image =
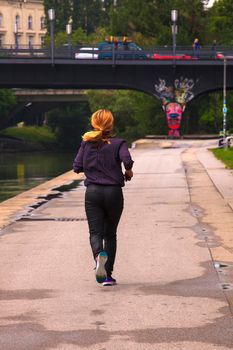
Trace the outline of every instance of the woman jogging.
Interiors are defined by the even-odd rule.
[[[91,118],[91,124],[94,130],[85,133],[79,150],[73,164],[73,168],[76,173],[84,172],[86,178],[84,182],[86,187],[85,202],[85,207],[89,228],[91,249],[96,263],[95,273],[97,282],[107,286],[116,284],[116,280],[112,277],[112,273],[115,259],[117,242],[116,235],[117,228],[123,209],[123,196],[122,191],[125,181],[130,180],[133,176],[132,168],[133,164],[127,145],[125,141],[112,136],[114,120],[112,113],[104,109],[100,109],[93,114]],[[125,173],[123,176],[121,164],[123,163],[125,169]]]

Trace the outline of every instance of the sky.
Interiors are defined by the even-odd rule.
[[[207,6],[207,7],[211,7],[215,1],[216,0],[209,0],[209,2]]]

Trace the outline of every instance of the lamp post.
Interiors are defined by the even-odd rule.
[[[55,16],[55,10],[53,9],[49,9],[48,12],[48,17],[50,24],[50,31],[51,47],[51,57],[52,67],[54,64],[54,32]]]
[[[18,25],[16,21],[14,25],[14,31],[13,29],[15,40],[15,48],[17,51],[18,47]]]
[[[226,97],[226,76],[227,60],[225,56],[224,57],[223,74],[223,132],[224,144],[224,148],[227,148],[228,145],[227,144],[226,136],[227,118],[227,114]]]
[[[66,26],[66,31],[68,39],[68,51],[70,55],[71,53],[71,41],[72,27],[72,23],[69,22]]]
[[[178,11],[176,10],[171,10],[171,14],[172,28],[173,47],[173,56],[177,55],[176,54],[176,42],[177,28],[177,24],[176,24],[178,17]]]

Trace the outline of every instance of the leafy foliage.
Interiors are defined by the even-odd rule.
[[[165,133],[166,128],[166,124],[160,101],[158,101],[153,97],[140,92],[130,91],[115,91],[103,90],[101,91],[92,91],[88,92],[90,107],[92,112],[101,108],[110,109],[114,115],[115,119],[115,130],[118,135],[131,141],[136,138],[143,137],[147,134],[158,134]]]
[[[151,38],[152,44],[163,45],[169,45],[172,43],[171,28],[171,22],[170,13],[173,8],[178,9],[179,16],[178,19],[178,28],[177,44],[188,45],[192,43],[194,36],[200,36],[204,39],[206,19],[205,2],[198,0],[188,1],[190,0],[178,0],[174,1],[168,0],[148,0],[146,3],[139,0],[124,0],[114,13],[112,13],[111,22],[111,28],[114,35],[128,35],[134,37],[137,32],[147,38]]]
[[[16,98],[12,91],[7,89],[1,89],[0,92],[0,129],[2,124],[3,125],[4,125],[4,121],[8,115],[10,111],[14,106],[16,103]]]
[[[87,34],[93,33],[104,21],[104,2],[101,0],[63,0],[44,0],[44,4],[47,21],[47,27],[49,22],[48,19],[48,10],[51,8],[55,9],[56,18],[55,21],[55,28],[56,32],[64,31],[68,22],[72,19],[73,29],[76,30],[80,28]],[[107,10],[109,7],[107,5]]]
[[[87,33],[85,34],[89,34],[95,31],[95,29],[101,25],[102,17],[102,1],[100,0],[80,0],[78,1],[73,1],[73,15],[72,13],[73,24],[75,29],[80,27],[81,28]]]
[[[216,40],[218,44],[229,46],[233,45],[233,34],[232,30],[233,12],[233,2],[230,0],[220,0],[215,2],[214,6],[209,10],[209,16],[207,26],[207,31],[209,34],[209,36]]]
[[[20,127],[22,128],[14,127],[10,127],[5,129],[0,133],[3,135],[17,138],[22,140],[40,144],[44,145],[48,147],[55,146],[57,142],[55,136],[48,127],[44,126],[43,127],[35,126],[29,126],[25,127]]]
[[[55,9],[55,31],[56,33],[60,31],[65,31],[66,25],[72,15],[72,0],[44,0],[44,5],[46,18],[47,28],[49,25],[48,14],[48,10],[52,8]]]
[[[90,111],[89,107],[87,103],[83,103],[79,105],[72,105],[72,104],[68,107],[53,110],[48,113],[48,124],[56,135],[60,148],[64,150],[76,150],[80,144],[81,140],[81,135],[86,131],[88,124],[90,115]]]

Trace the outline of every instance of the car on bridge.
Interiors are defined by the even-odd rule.
[[[198,57],[186,54],[175,54],[177,55],[169,54],[158,54],[160,53],[147,54],[147,58],[149,59],[156,60],[202,60],[207,59],[205,60],[218,59],[224,59],[224,55],[220,52],[215,53],[207,51],[200,52],[200,53]],[[233,56],[231,56],[232,57],[233,59]]]
[[[83,47],[79,49],[78,52],[75,53],[75,59],[98,59],[98,48],[96,47]]]
[[[148,54],[147,57],[148,59],[159,60],[174,60],[172,59],[179,60],[190,60],[197,59],[197,58],[190,55],[184,54],[178,54],[174,55],[168,54],[161,54],[155,53],[153,54]]]
[[[216,59],[223,59],[230,60],[228,59],[233,60],[233,55],[229,55],[224,53],[224,54],[221,52],[217,52],[216,55]]]
[[[98,59],[106,60],[115,58],[115,59],[132,60],[137,59],[143,60],[147,59],[147,55],[143,52],[143,49],[126,37],[116,37],[110,36],[105,39],[105,41],[100,43],[98,47],[99,51]]]

